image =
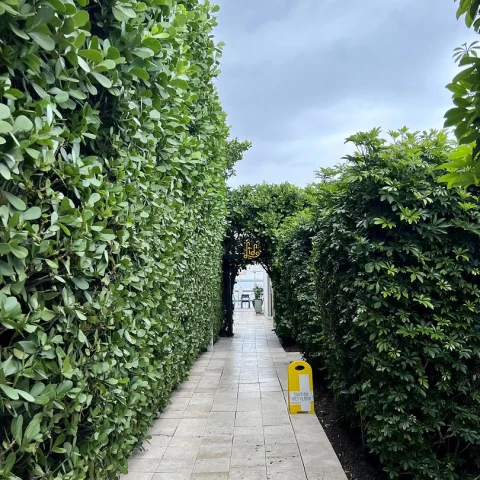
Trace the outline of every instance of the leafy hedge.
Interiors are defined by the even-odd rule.
[[[480,204],[476,191],[448,190],[437,182],[436,167],[447,159],[450,147],[444,134],[413,135],[406,132],[394,133],[394,143],[388,146],[374,131],[352,137],[359,150],[349,161],[340,177],[319,188],[317,211],[314,220],[296,218],[291,230],[284,233],[277,261],[284,265],[291,281],[294,331],[308,357],[320,358],[330,379],[330,384],[344,412],[361,417],[370,451],[377,453],[392,480],[409,473],[414,479],[468,479],[479,475],[480,437],[480,282]],[[316,289],[313,303],[309,298],[311,290],[309,268],[313,268]],[[308,238],[314,235],[312,257],[308,256]],[[309,233],[312,220],[315,232]]]
[[[217,75],[219,49],[212,43],[211,32],[216,22],[209,2],[164,0],[90,0],[7,0],[0,3],[0,215],[2,226],[0,233],[0,479],[113,479],[126,470],[128,454],[145,435],[157,412],[167,404],[171,390],[184,378],[195,358],[220,328],[222,318],[220,270],[225,211],[225,141],[228,130],[212,79]]]
[[[318,324],[318,319],[315,314],[316,304],[315,281],[313,264],[311,260],[312,244],[312,239],[315,233],[315,221],[310,209],[306,209],[287,219],[278,232],[278,246],[274,258],[274,264],[276,269],[281,272],[275,284],[274,294],[275,314],[275,331],[285,344],[296,341],[302,349],[312,336]]]
[[[281,184],[270,184],[246,185],[233,189],[229,189],[227,197],[227,222],[228,226],[224,249],[231,254],[244,252],[244,238],[253,238],[259,241],[261,248],[262,256],[261,261],[269,274],[273,275],[273,261],[277,243],[277,234],[286,218],[307,207],[307,195],[303,189],[286,182]]]
[[[268,184],[264,183],[256,185],[245,185],[235,189],[229,189],[227,196],[227,231],[224,242],[224,252],[229,255],[239,255],[240,258],[224,262],[224,269],[226,277],[225,285],[230,285],[231,292],[226,292],[226,299],[232,299],[235,282],[238,272],[249,264],[258,262],[263,265],[272,280],[274,288],[281,273],[281,269],[275,268],[274,261],[275,252],[277,247],[277,234],[286,218],[305,208],[309,202],[305,190],[288,183],[276,184]],[[254,239],[260,243],[261,257],[257,260],[244,259],[245,243],[249,239]],[[233,321],[230,317],[228,312],[225,318],[225,334],[229,335],[232,328]],[[233,149],[229,156],[233,160],[241,155],[233,153],[238,150],[238,146],[233,142]],[[242,152],[247,149],[241,147]]]

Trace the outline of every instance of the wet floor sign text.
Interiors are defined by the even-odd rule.
[[[288,394],[289,410],[291,414],[314,414],[314,404],[313,385],[312,368],[308,363],[303,361],[293,361],[288,368]]]

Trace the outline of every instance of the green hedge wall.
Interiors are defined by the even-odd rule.
[[[128,454],[145,435],[157,412],[168,403],[170,391],[185,377],[192,362],[222,325],[220,269],[225,218],[225,142],[228,132],[213,81],[218,72],[218,50],[211,38],[216,8],[203,1],[147,0],[76,0],[7,0],[0,3],[0,286],[0,479],[113,479],[126,470]]]
[[[480,476],[480,343],[480,205],[477,191],[448,190],[437,182],[437,167],[447,160],[451,147],[444,134],[433,133],[416,135],[404,131],[392,134],[395,142],[389,145],[373,131],[351,137],[358,149],[337,178],[318,187],[316,207],[286,222],[287,228],[281,234],[276,259],[284,268],[278,296],[289,295],[285,304],[277,302],[281,321],[290,328],[308,358],[317,360],[325,370],[341,411],[364,426],[368,448],[378,455],[389,478],[464,480]]]
[[[310,209],[306,209],[285,220],[277,235],[278,243],[274,258],[274,265],[277,271],[281,272],[277,277],[274,290],[275,320],[275,331],[285,344],[296,341],[303,351],[311,338],[319,322],[315,314],[316,304],[316,297],[314,267],[311,259],[312,247],[312,239],[315,234],[315,219]],[[308,351],[313,354],[311,347]],[[310,356],[310,361],[314,358]]]

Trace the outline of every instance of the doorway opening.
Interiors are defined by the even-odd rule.
[[[257,263],[246,266],[238,272],[233,289],[233,299],[234,311],[246,311],[254,309],[255,290],[261,287],[262,313],[268,317],[273,317],[273,294],[271,280],[265,268],[261,264]]]

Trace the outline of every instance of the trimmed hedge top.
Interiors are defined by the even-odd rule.
[[[0,3],[0,215],[2,226],[0,233],[0,477],[11,479],[113,479],[126,470],[128,454],[144,436],[157,411],[167,404],[170,391],[184,378],[194,359],[220,327],[222,319],[220,275],[221,246],[225,225],[225,144],[228,130],[212,79],[218,74],[218,48],[212,43],[211,32],[216,23],[210,2],[165,0],[125,1],[6,0]]]

